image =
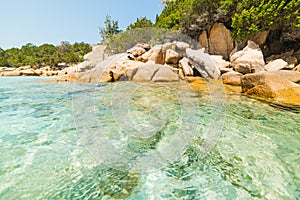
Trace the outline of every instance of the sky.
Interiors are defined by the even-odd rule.
[[[111,16],[113,20],[118,20],[120,29],[125,30],[130,23],[135,22],[138,17],[146,17],[154,22],[156,14],[160,14],[163,8],[161,0],[99,0],[0,0],[0,48],[5,49],[16,47],[20,47],[28,43],[32,43],[35,45],[40,45],[46,43],[57,45],[63,41],[67,41],[71,43],[78,42],[85,42],[91,44],[99,43],[100,39],[99,31],[99,27],[104,27],[104,21],[107,15]]]

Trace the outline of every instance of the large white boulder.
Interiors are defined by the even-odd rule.
[[[265,64],[263,54],[259,46],[252,41],[248,41],[248,44],[244,49],[233,54],[230,58],[231,65],[234,67],[235,71],[239,72],[243,74],[254,73],[262,71],[264,71],[264,68]]]
[[[220,71],[216,66],[211,58],[209,54],[206,53],[205,54],[203,49],[197,50],[193,50],[189,48],[187,48],[186,51],[187,56],[196,70],[200,73],[203,78],[207,78],[218,79],[220,78]]]

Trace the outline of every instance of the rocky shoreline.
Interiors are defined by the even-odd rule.
[[[225,60],[219,55],[209,55],[204,48],[200,49],[192,49],[188,43],[174,41],[163,44],[153,46],[152,48],[147,44],[138,44],[124,53],[106,57],[103,61],[88,59],[74,67],[66,68],[59,73],[59,77],[54,81],[83,82],[87,83],[96,82],[133,81],[138,82],[171,82],[188,80],[192,77],[200,77],[204,79],[211,79],[222,80],[223,84],[239,87],[243,94],[252,96],[269,101],[300,105],[300,65],[296,66],[290,64],[282,59],[275,59],[265,64],[264,57],[260,47],[250,40],[245,48],[230,55],[229,62]]]
[[[273,60],[268,57],[267,64],[259,45],[252,41],[249,41],[246,47],[239,51],[232,51],[228,57],[229,61],[224,60],[222,55],[210,55],[205,48],[199,49],[193,49],[188,43],[173,41],[151,47],[149,44],[138,44],[130,49],[125,53],[108,56],[104,54],[104,47],[100,45],[95,45],[92,51],[84,57],[85,61],[74,66],[68,67],[62,70],[54,70],[49,67],[38,69],[30,67],[22,67],[14,69],[8,68],[0,68],[0,76],[59,76],[53,81],[68,82],[86,82],[84,83],[99,82],[131,81],[140,82],[159,82],[196,81],[191,77],[197,77],[205,80],[210,79],[221,80],[223,84],[233,86],[239,88],[243,94],[253,96],[265,100],[296,105],[300,105],[300,65],[295,65],[299,62],[288,55],[273,56]],[[280,58],[287,58],[286,61]]]
[[[25,66],[17,68],[0,67],[0,76],[56,76],[59,74],[60,70],[49,67],[38,68],[30,66]]]

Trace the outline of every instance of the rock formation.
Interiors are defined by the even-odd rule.
[[[210,31],[209,38],[208,42],[209,42],[208,52],[212,55],[222,55],[225,60],[228,60],[229,56],[231,52],[234,48],[234,42],[232,38],[231,33],[222,23],[215,23],[212,27]],[[204,38],[206,37],[204,36],[203,36]]]
[[[232,71],[227,73],[226,73],[222,75],[222,79],[224,84],[232,85],[236,86],[240,86],[241,84],[241,77],[244,75],[238,72]]]
[[[230,57],[230,60],[231,64],[235,70],[236,71],[242,73],[242,74],[255,73],[262,71],[264,71],[264,68],[265,64],[263,54],[261,50],[258,45],[251,41],[248,41],[248,45],[242,50],[235,53]]]
[[[300,85],[298,84],[300,81],[300,73],[292,71],[278,71],[274,72],[264,72],[252,74],[244,75],[241,79],[242,92],[245,94],[250,95],[269,100],[273,100],[281,102],[290,103],[298,103],[299,105],[300,99]]]
[[[198,71],[203,78],[209,78],[218,79],[220,76],[220,70],[216,67],[209,54],[204,53],[203,50],[195,50],[189,49],[190,45],[186,43],[175,41],[153,46],[152,48],[148,48],[147,44],[139,44],[126,51],[126,54],[120,54],[108,57],[97,64],[91,61],[86,61],[75,66],[62,71],[61,76],[62,77],[57,80],[62,81],[96,82],[103,82],[124,81],[129,80],[143,82],[147,81],[160,82],[169,82],[178,81],[185,76],[194,76],[194,70]],[[185,55],[188,57],[183,57]]]
[[[219,79],[220,75],[221,74],[219,69],[215,66],[209,54],[203,52],[205,51],[201,50],[193,50],[188,48],[186,51],[188,57],[192,64],[197,70],[200,73],[202,77],[206,78]]]

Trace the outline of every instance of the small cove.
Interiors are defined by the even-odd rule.
[[[185,84],[171,84],[133,83],[123,82],[93,85],[69,83],[55,83],[43,82],[47,78],[25,77],[0,77],[0,199],[213,199],[300,199],[300,143],[299,110],[275,106],[234,93],[219,95],[193,91]],[[158,163],[146,170],[142,170],[147,166],[142,161],[143,156],[147,158],[150,166],[151,160]],[[173,154],[186,140],[190,140],[182,152],[175,156]],[[204,138],[212,144],[208,151],[203,150]],[[160,152],[161,158],[147,156],[152,152]],[[217,128],[217,138],[210,133]],[[171,140],[178,135],[183,140]],[[162,155],[165,151],[171,153]],[[139,163],[143,167],[136,167]]]

